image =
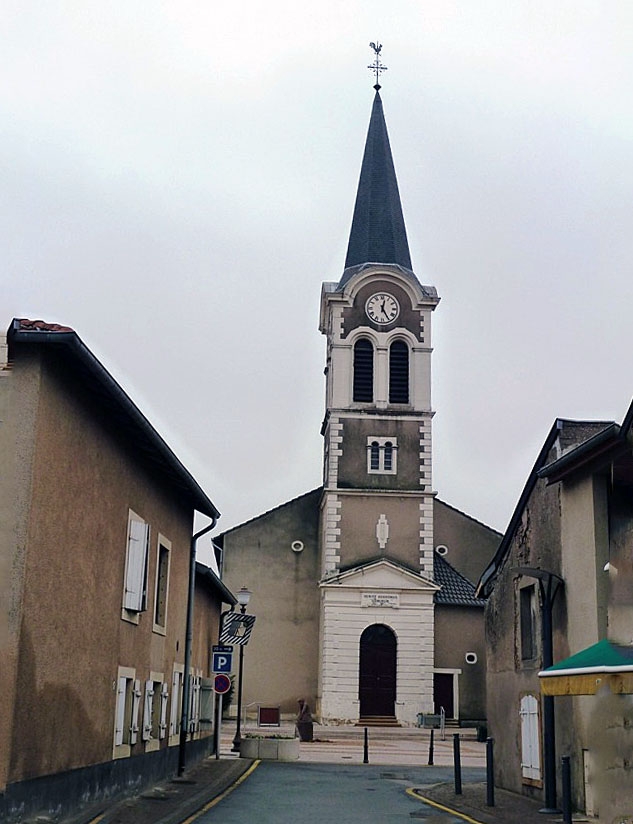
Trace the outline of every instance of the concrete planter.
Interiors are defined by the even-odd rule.
[[[299,740],[295,738],[291,739],[278,739],[267,737],[260,738],[242,738],[240,745],[240,757],[254,759],[288,761],[297,760],[299,755]]]

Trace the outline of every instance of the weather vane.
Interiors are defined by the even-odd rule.
[[[382,44],[378,42],[370,42],[369,46],[375,52],[375,59],[373,64],[371,64],[367,67],[375,74],[376,80],[374,87],[377,92],[381,87],[379,81],[380,74],[388,69],[382,64],[380,59],[380,55],[382,48]]]

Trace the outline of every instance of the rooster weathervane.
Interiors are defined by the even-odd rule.
[[[374,88],[378,91],[381,87],[379,82],[380,74],[388,69],[383,65],[380,59],[380,55],[382,48],[382,44],[378,42],[370,42],[369,46],[373,51],[375,55],[375,61],[367,67],[371,71],[375,74],[376,81]]]

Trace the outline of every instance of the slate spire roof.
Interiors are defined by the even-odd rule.
[[[397,182],[380,93],[376,90],[365,146],[345,265],[345,269],[365,263],[397,264],[411,271],[411,261]]]

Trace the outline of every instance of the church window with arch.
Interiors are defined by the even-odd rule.
[[[396,438],[375,437],[368,437],[367,442],[367,471],[371,474],[396,474],[397,470],[397,442]]]
[[[409,349],[407,344],[401,340],[396,340],[391,345],[389,351],[389,403],[400,404],[409,404]]]
[[[369,403],[373,403],[373,393],[374,351],[372,343],[367,338],[362,338],[354,344],[353,385],[353,402]]]

